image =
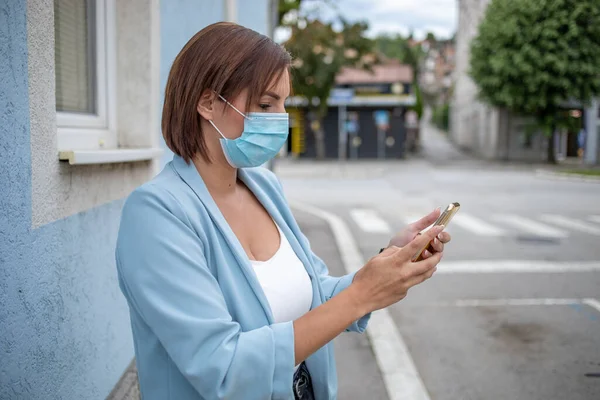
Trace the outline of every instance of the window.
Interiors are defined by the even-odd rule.
[[[115,149],[117,145],[115,123],[115,69],[114,65],[115,53],[114,38],[115,34],[114,7],[114,0],[54,0],[55,38],[55,80],[58,139],[58,151],[77,149],[82,150]]]

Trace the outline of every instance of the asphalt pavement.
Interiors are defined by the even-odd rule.
[[[448,143],[438,131],[429,129],[425,134],[431,147],[425,147],[423,157],[390,161],[326,162],[278,160],[275,167],[290,201],[315,206],[342,219],[350,230],[364,259],[370,258],[385,245],[393,233],[438,206],[458,201],[462,208],[447,229],[453,236],[435,276],[424,284],[411,290],[406,299],[388,309],[431,399],[600,399],[600,182],[555,180],[537,175],[534,167],[486,162],[468,157]],[[386,395],[380,367],[364,336],[341,335],[336,342],[341,399],[401,398]],[[341,273],[339,252],[325,223],[305,213],[296,212],[298,221],[319,255],[323,256],[332,271]]]

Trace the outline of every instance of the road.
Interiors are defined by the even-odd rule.
[[[340,217],[350,229],[365,260],[372,257],[385,245],[394,232],[437,207],[456,201],[461,204],[460,212],[447,229],[453,236],[435,276],[424,284],[412,290],[406,299],[387,310],[405,343],[430,398],[435,400],[458,399],[600,399],[600,182],[573,182],[539,177],[530,166],[494,164],[468,158],[452,148],[434,131],[422,158],[397,161],[360,161],[356,163],[289,161],[279,162],[275,168],[291,201],[311,205]],[[364,337],[337,338],[340,399],[386,399],[385,388],[372,352],[368,352]],[[341,273],[338,254],[326,224],[303,212],[297,212],[298,221],[325,260],[335,265],[333,270]],[[350,359],[360,359],[361,367],[351,366]]]

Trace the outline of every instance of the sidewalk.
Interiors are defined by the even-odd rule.
[[[430,123],[430,112],[426,113],[421,124],[420,142],[421,148],[421,156],[434,164],[461,161],[480,161],[458,149],[449,139],[446,134]]]
[[[107,400],[140,400],[140,395],[139,386],[137,376],[137,371],[135,365],[135,361],[132,361],[131,363],[117,384],[113,389],[106,399]]]
[[[554,178],[558,180],[586,181],[595,182],[600,181],[598,177],[583,177],[572,174],[565,173],[565,170],[572,169],[600,169],[600,166],[591,166],[582,164],[580,160],[564,160],[555,165],[550,164],[542,160],[538,161],[517,161],[513,160],[508,162],[500,160],[488,160],[473,155],[466,151],[462,150],[452,143],[447,133],[442,131],[430,123],[429,115],[426,111],[421,124],[421,153],[415,156],[415,158],[420,157],[435,165],[446,165],[450,164],[455,165],[473,164],[483,168],[498,168],[514,170],[530,171],[542,178]]]

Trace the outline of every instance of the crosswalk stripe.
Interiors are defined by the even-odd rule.
[[[468,214],[462,214],[458,213],[453,219],[449,225],[457,225],[464,229],[468,230],[476,234],[484,236],[502,236],[506,235],[506,231]]]
[[[514,228],[522,232],[542,237],[557,238],[566,238],[570,236],[569,229],[600,236],[600,228],[593,223],[600,223],[600,215],[591,215],[587,217],[588,222],[568,218],[564,216],[555,214],[545,214],[540,217],[543,223],[527,217],[523,217],[516,214],[506,214],[494,215],[490,217],[494,222],[500,224],[500,227],[472,215],[458,213],[449,225],[455,225],[461,228],[482,236],[505,236],[509,233],[502,226]],[[388,233],[392,232],[391,226],[372,209],[355,209],[350,212],[353,219],[363,231],[371,233]],[[423,215],[406,215],[400,217],[404,224],[408,225],[420,219]]]
[[[452,301],[444,301],[432,303],[431,305],[441,307],[495,307],[518,306],[551,306],[564,305],[585,304],[586,301],[591,299],[559,298],[519,298],[507,299],[501,298],[499,299],[459,299]]]
[[[435,274],[453,274],[457,273],[470,274],[499,273],[564,273],[587,272],[596,272],[600,271],[600,261],[571,261],[559,262],[532,260],[477,260],[455,261],[441,261]]]
[[[381,218],[374,210],[370,209],[352,209],[350,212],[351,217],[360,228],[363,232],[372,233],[391,234],[392,230],[388,223]]]
[[[589,220],[596,223],[600,223],[600,215],[592,215],[588,217]]]
[[[569,233],[563,230],[555,228],[527,218],[512,214],[505,214],[503,215],[497,215],[492,217],[499,222],[507,224],[527,233],[544,237],[561,238],[565,238],[569,236]]]
[[[580,231],[591,234],[596,235],[600,235],[600,228],[591,224],[576,219],[572,219],[565,217],[561,215],[549,214],[545,214],[540,217],[543,221],[557,225],[562,227]]]

